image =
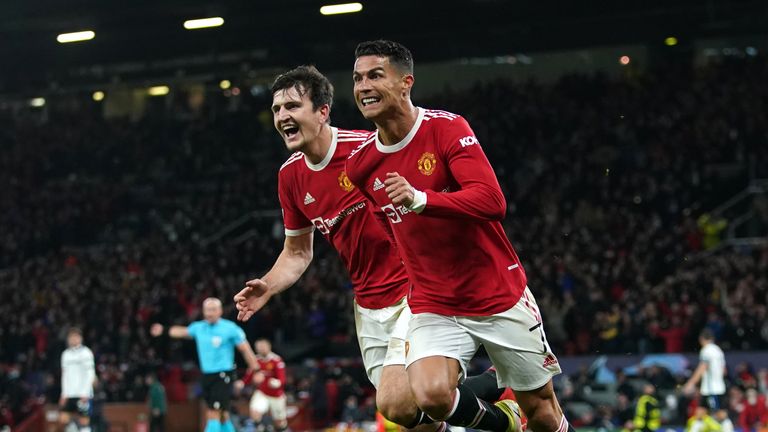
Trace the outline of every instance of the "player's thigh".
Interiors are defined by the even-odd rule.
[[[406,365],[408,376],[414,395],[418,400],[423,396],[422,392],[440,392],[455,388],[461,378],[466,376],[467,365],[480,346],[478,340],[471,335],[464,326],[459,325],[455,317],[427,313],[414,314],[410,322],[406,344]]]
[[[530,391],[542,388],[556,375],[561,372],[557,358],[551,350],[547,341],[539,311],[534,298],[527,287],[518,303],[507,311],[487,317],[463,317],[459,319],[483,345],[496,369],[499,385],[509,387],[516,391]]]
[[[269,408],[269,402],[265,394],[259,390],[255,390],[250,400],[249,404],[249,408],[250,412],[262,416],[268,412]]]
[[[274,421],[285,421],[287,418],[287,403],[285,395],[283,395],[276,397],[267,397],[269,404],[270,415],[271,415]]]
[[[379,387],[383,367],[386,365],[405,364],[405,344],[404,340],[410,315],[410,311],[404,300],[394,305],[381,309],[367,309],[355,304],[355,319],[357,336],[366,373],[369,379],[375,387]]]

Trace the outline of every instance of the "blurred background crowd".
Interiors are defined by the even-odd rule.
[[[497,173],[509,205],[504,225],[523,262],[532,288],[540,304],[549,341],[558,355],[696,352],[698,331],[711,328],[723,350],[768,350],[768,246],[724,244],[734,219],[745,212],[752,216],[738,227],[740,237],[768,236],[768,194],[751,195],[737,213],[717,207],[746,188],[752,178],[768,177],[768,94],[766,57],[730,58],[700,68],[671,63],[662,68],[618,78],[605,75],[568,75],[554,82],[499,80],[416,100],[419,105],[453,111],[467,117]],[[271,125],[270,94],[246,95],[237,106],[214,100],[196,115],[180,107],[155,111],[138,121],[108,119],[87,110],[51,113],[47,118],[0,116],[0,365],[0,423],[14,424],[37,400],[57,401],[59,357],[69,325],[85,328],[85,342],[95,353],[100,383],[96,398],[102,401],[144,401],[147,374],[158,373],[172,401],[195,396],[194,347],[189,343],[151,340],[146,329],[153,322],[184,324],[199,318],[202,299],[211,295],[222,298],[232,319],[231,298],[246,280],[264,273],[282,247],[283,234],[275,186],[278,168],[288,155]],[[320,239],[311,268],[299,282],[244,325],[249,337],[267,336],[292,365],[288,386],[290,398],[312,400],[317,418],[334,419],[372,417],[371,390],[354,360],[344,367],[320,367],[314,359],[329,356],[356,358],[351,286],[337,257]],[[672,394],[683,378],[652,367],[600,388],[587,368],[559,381],[564,400],[589,407],[572,414],[583,426],[621,425],[646,380],[657,384],[657,393]],[[730,407],[735,419],[745,408],[751,390],[764,400],[768,390],[765,364],[730,365]],[[333,107],[333,124],[347,128],[370,128],[352,106],[341,101]],[[684,398],[669,407],[668,419],[680,422],[687,406]],[[596,391],[619,396],[602,400],[589,397]]]

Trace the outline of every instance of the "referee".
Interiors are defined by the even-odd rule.
[[[188,326],[171,326],[166,333],[173,338],[191,338],[195,340],[202,372],[201,385],[208,408],[205,432],[235,432],[234,426],[229,417],[230,402],[234,377],[234,348],[238,348],[251,370],[259,369],[256,357],[249,344],[242,329],[232,321],[222,318],[222,302],[216,298],[207,298],[203,303],[204,320],[194,322]],[[162,336],[165,330],[162,324],[153,324],[150,330],[152,337]]]

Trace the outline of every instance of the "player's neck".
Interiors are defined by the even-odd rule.
[[[332,138],[333,136],[331,128],[328,124],[324,124],[320,132],[313,141],[307,143],[302,151],[307,159],[314,165],[321,163],[327,154],[331,145]]]
[[[386,146],[396,144],[404,139],[414,126],[418,117],[418,109],[409,101],[405,109],[396,111],[393,116],[382,120],[376,123],[379,141]]]

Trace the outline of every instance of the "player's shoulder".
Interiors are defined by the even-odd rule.
[[[371,144],[375,142],[376,138],[376,131],[372,131],[367,133],[368,134],[358,141],[356,146],[351,150],[348,156],[348,160],[351,160],[355,156],[366,150],[366,149],[371,147]]]
[[[440,124],[445,123],[449,124],[457,120],[463,120],[462,116],[458,114],[443,110],[435,109],[428,109],[424,108],[423,121],[426,122],[430,122],[434,124]]]
[[[282,362],[283,360],[281,356],[273,352],[272,351],[269,355],[268,353],[267,359],[276,362]]]
[[[366,140],[374,132],[365,130],[356,130],[337,128],[337,142],[361,142]]]
[[[282,164],[279,170],[282,176],[284,170],[289,167],[296,166],[295,163],[304,159],[304,154],[301,152],[295,152]]]

